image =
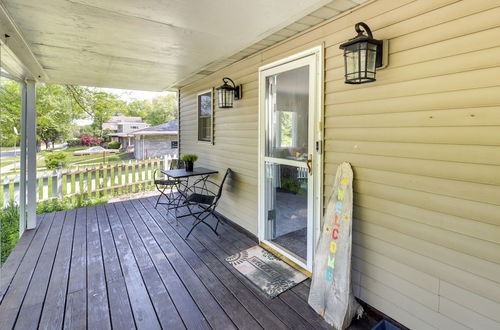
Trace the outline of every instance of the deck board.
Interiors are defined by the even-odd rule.
[[[96,209],[102,248],[103,259],[106,281],[109,306],[111,322],[113,327],[122,329],[135,328],[135,322],[130,304],[129,297],[119,262],[114,240],[108,220],[106,211],[103,205],[98,205]]]
[[[163,206],[154,209],[154,197],[40,215],[38,228],[25,233],[2,269],[3,278],[0,284],[0,329],[23,328],[59,329],[63,328],[120,329],[260,329],[331,329],[307,304],[309,281],[304,282],[274,299],[270,299],[223,259],[229,255],[254,245],[255,241],[229,225],[220,226],[221,238],[216,237],[208,228],[198,225],[188,240],[183,240],[192,221],[184,217],[178,224],[171,216],[167,216]]]
[[[101,241],[96,207],[89,207],[87,210],[87,260],[87,288],[88,314],[87,323],[89,329],[106,329],[111,326],[110,311],[109,312],[108,298]]]

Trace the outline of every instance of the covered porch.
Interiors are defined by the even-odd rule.
[[[0,329],[52,328],[99,329],[111,328],[174,329],[236,329],[323,329],[332,328],[307,305],[310,280],[303,282],[274,299],[270,299],[223,259],[256,244],[252,238],[228,223],[220,227],[221,237],[217,238],[208,228],[199,225],[187,241],[183,238],[190,227],[191,219],[183,217],[177,225],[173,217],[167,216],[163,206],[154,209],[155,197],[151,197],[42,215],[38,217],[38,228],[25,233],[4,266],[0,287]],[[353,322],[350,329],[370,329],[377,321],[366,316]]]
[[[305,265],[311,272],[315,239],[320,230],[338,165],[347,161],[354,169],[352,229],[352,284],[356,299],[411,329],[495,329],[500,327],[500,140],[499,136],[500,50],[500,3],[486,0],[316,0],[196,1],[0,0],[1,75],[18,81],[22,89],[20,223],[22,238],[1,270],[0,299],[0,328],[304,328],[330,328],[308,305],[309,280],[270,300],[224,261],[226,257],[251,246],[270,239],[281,201],[288,212],[307,188],[307,247]],[[229,167],[236,174],[224,192],[218,212],[236,223],[220,227],[221,238],[200,226],[184,241],[191,219],[183,218],[178,226],[161,206],[155,209],[152,197],[36,216],[36,86],[43,83],[66,84],[157,91],[177,91],[179,154],[199,156],[198,165],[223,173]],[[344,55],[339,47],[352,37],[361,21],[369,25],[375,38],[384,42],[385,61],[371,84],[346,85]],[[308,66],[308,86],[297,92],[298,83],[282,83],[284,94],[301,96],[278,98],[277,77]],[[229,77],[239,92],[232,109],[217,99],[218,91]],[[267,159],[294,173],[296,177],[266,170]],[[266,118],[284,118],[273,134],[266,135]],[[266,141],[283,141],[275,158],[267,156]],[[352,328],[369,329],[376,321],[369,318],[353,322]],[[201,101],[210,98],[208,113]],[[297,132],[308,139],[301,144]],[[302,118],[296,109],[306,109]]]

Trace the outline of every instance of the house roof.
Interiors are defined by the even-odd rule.
[[[209,1],[107,0],[76,0],[72,1],[52,0],[39,1],[25,0],[2,0],[0,4],[0,40],[8,34],[8,46],[24,68],[6,58],[5,62],[9,73],[51,83],[70,84],[101,87],[158,91],[180,87],[286,39],[360,4],[368,0],[299,0]]]
[[[142,119],[141,117],[137,117],[119,116],[112,116],[110,119],[105,122],[106,123],[121,123],[125,122],[142,123]]]
[[[132,137],[134,136],[132,132],[128,132],[130,133],[109,133],[108,136],[113,137]]]
[[[136,135],[177,135],[178,133],[178,120],[174,120],[172,121],[155,126],[153,126],[131,132],[131,134]]]

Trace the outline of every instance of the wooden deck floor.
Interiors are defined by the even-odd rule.
[[[0,329],[68,328],[81,329],[128,329],[132,328],[153,329],[210,329],[286,329],[323,329],[330,328],[307,304],[309,281],[304,282],[274,299],[269,299],[224,261],[225,257],[256,244],[250,238],[228,225],[220,227],[221,238],[199,225],[187,241],[183,239],[190,219],[182,218],[179,225],[160,208],[153,209],[154,197],[41,215],[37,229],[26,232],[3,267],[0,282]],[[373,321],[359,320],[351,328],[366,329],[373,325]]]

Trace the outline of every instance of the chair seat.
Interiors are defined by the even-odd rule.
[[[205,195],[200,194],[196,193],[193,193],[186,198],[186,202],[211,205],[214,200],[215,196]]]
[[[158,179],[154,180],[154,183],[158,185],[174,185],[178,182],[177,180],[167,179]]]

